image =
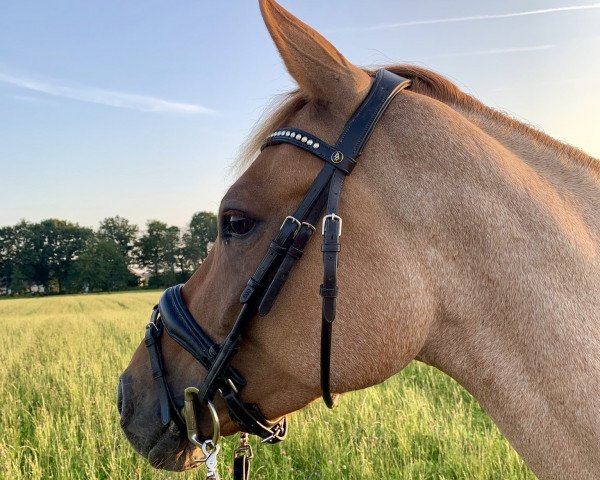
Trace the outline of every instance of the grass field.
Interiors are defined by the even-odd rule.
[[[115,404],[117,378],[141,340],[151,307],[158,299],[159,291],[115,294],[22,299],[0,301],[0,479],[180,479],[203,478],[204,471],[182,474],[155,471],[133,452],[120,432]],[[287,441],[274,446],[254,446],[253,479],[535,479],[472,397],[454,382],[439,372],[419,364],[412,364],[401,374],[376,387],[344,396],[334,412],[317,403],[291,417],[290,433]],[[227,438],[221,458],[221,475],[227,478],[227,466],[234,441]]]

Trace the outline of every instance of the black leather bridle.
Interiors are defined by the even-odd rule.
[[[332,408],[335,402],[330,387],[330,363],[332,327],[336,313],[338,255],[341,248],[342,219],[339,215],[340,196],[345,176],[351,173],[375,125],[395,95],[411,85],[409,80],[382,69],[377,72],[368,95],[347,123],[334,147],[311,134],[296,128],[282,128],[269,135],[261,149],[283,143],[292,144],[319,157],[325,164],[294,213],[285,218],[278,233],[240,296],[241,309],[232,328],[221,344],[215,343],[195,321],[185,305],[181,295],[181,284],[167,289],[154,310],[146,331],[145,342],[149,352],[152,371],[157,386],[161,409],[161,422],[166,426],[172,421],[181,431],[190,430],[175,400],[166,380],[159,339],[164,331],[207,369],[207,375],[194,393],[199,404],[211,403],[217,392],[222,396],[231,419],[237,424],[241,431],[257,435],[269,444],[281,441],[288,431],[285,417],[273,423],[266,420],[256,404],[243,403],[239,394],[247,382],[230,364],[242,341],[242,336],[257,313],[262,316],[268,314],[295,264],[301,257],[305,247],[316,229],[316,225],[325,208],[322,227],[324,275],[320,291],[322,298],[321,373],[320,380],[323,398],[328,407]]]

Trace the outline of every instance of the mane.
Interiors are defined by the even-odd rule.
[[[573,159],[577,163],[592,170],[595,174],[600,176],[600,162],[596,159],[577,148],[557,140],[538,129],[515,119],[499,111],[487,106],[472,96],[462,91],[453,83],[443,76],[425,68],[403,64],[384,67],[393,73],[412,80],[411,90],[438,100],[453,107],[461,107],[470,111],[484,114],[509,127],[532,138],[537,141],[557,151],[559,155]],[[252,130],[248,140],[242,148],[238,167],[245,168],[255,159],[265,138],[273,131],[285,124],[311,99],[298,89],[276,97],[271,106],[263,115],[263,120],[258,122]],[[374,76],[377,70],[363,69],[369,75]]]

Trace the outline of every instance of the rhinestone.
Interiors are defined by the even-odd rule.
[[[277,136],[281,136],[282,135],[282,131],[277,131],[276,134]]]
[[[313,147],[314,149],[318,149],[320,145],[319,143],[314,143]]]
[[[313,140],[312,139],[308,139],[307,143],[309,146],[313,144]]]
[[[285,133],[285,136],[289,137],[291,133],[288,129]]]
[[[302,137],[302,135],[300,134],[296,134],[295,138],[298,140],[300,140]]]
[[[307,137],[305,136],[301,138],[301,142],[306,143],[307,141]]]

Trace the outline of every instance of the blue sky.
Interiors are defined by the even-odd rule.
[[[229,168],[243,140],[273,95],[293,87],[264,27],[256,2],[153,1],[122,2],[40,1],[4,2],[0,10],[0,225],[13,224],[22,219],[63,218],[93,227],[104,217],[119,214],[141,225],[153,217],[182,227],[196,210],[217,210],[220,198],[233,179]],[[439,71],[488,104],[536,126],[600,158],[599,114],[600,110],[600,2],[510,0],[499,2],[425,0],[420,2],[337,0],[284,0],[280,3],[326,36],[355,64],[415,63]]]

